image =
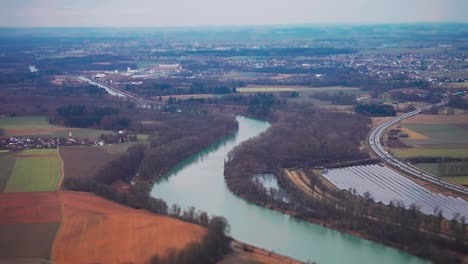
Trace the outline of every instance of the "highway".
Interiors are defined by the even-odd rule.
[[[153,105],[162,105],[160,102],[152,101],[128,92],[124,91],[111,87],[101,84],[83,76],[78,76],[77,79],[81,81],[86,82],[92,85],[106,90],[110,95],[124,98],[129,99],[141,104],[142,107],[148,108]]]
[[[422,108],[402,115],[392,119],[383,123],[377,127],[370,133],[369,139],[369,144],[373,151],[380,157],[388,163],[398,169],[418,178],[437,185],[441,187],[449,189],[464,194],[468,194],[468,188],[445,181],[439,178],[421,170],[411,165],[398,160],[385,150],[382,144],[382,139],[385,132],[388,128],[397,123],[405,119],[409,118],[429,109],[433,106],[441,106],[445,104],[445,102],[440,102],[440,103]]]

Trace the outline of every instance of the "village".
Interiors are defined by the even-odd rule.
[[[130,134],[125,131],[121,130],[116,134],[102,134],[96,138],[83,138],[73,137],[71,130],[68,138],[60,137],[19,136],[0,136],[0,150],[13,150],[36,149],[51,149],[56,148],[59,146],[102,146],[110,144],[116,144],[128,142],[137,142],[139,138],[134,134]]]

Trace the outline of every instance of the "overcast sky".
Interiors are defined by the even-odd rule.
[[[193,26],[216,25],[259,25],[282,24],[326,24],[357,23],[361,24],[378,23],[437,22],[468,22],[468,0],[0,0],[0,27],[50,27],[91,26],[103,27],[116,26],[139,27]]]

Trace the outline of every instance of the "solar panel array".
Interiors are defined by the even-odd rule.
[[[441,210],[443,217],[450,220],[453,219],[456,212],[468,220],[468,202],[458,197],[447,196],[440,194],[434,193],[392,170],[386,167],[378,165],[368,165],[364,166],[356,166],[333,169],[329,169],[324,172],[324,177],[341,190],[350,190],[355,189],[358,195],[363,196],[368,191],[376,202],[381,202],[388,205],[392,201],[401,201],[407,208],[412,204],[417,205],[422,213],[429,215],[435,213],[435,209]]]

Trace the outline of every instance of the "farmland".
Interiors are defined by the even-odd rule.
[[[62,165],[56,149],[29,149],[31,150],[26,150],[18,154],[14,157],[14,164],[11,170],[10,176],[4,189],[5,192],[27,192],[52,191],[57,189],[62,175]]]
[[[447,158],[468,159],[468,114],[440,115],[428,115],[420,114],[405,120],[400,123],[399,127],[403,133],[407,134],[408,138],[399,138],[408,148],[391,148],[390,151],[393,155],[399,158],[409,158],[424,157],[435,158],[442,162],[441,159]],[[436,176],[442,177],[439,172],[437,163],[416,163],[414,165]],[[468,175],[457,175],[457,177],[453,177],[449,175],[444,175],[444,179],[459,184],[468,184]]]
[[[54,244],[53,257],[56,263],[147,263],[154,254],[165,256],[169,248],[181,249],[190,243],[201,239],[205,232],[205,228],[167,217],[154,215],[141,210],[132,209],[112,202],[89,193],[73,192],[60,192],[64,206],[62,226]]]
[[[4,193],[0,194],[0,231],[0,263],[2,258],[13,258],[17,257],[24,258],[50,258],[50,254],[55,236],[58,229],[61,218],[61,212],[60,201],[57,193],[48,192],[46,193]]]
[[[117,154],[112,153],[109,149],[102,147],[87,147],[72,146],[68,147],[60,147],[60,155],[64,161],[64,177],[69,178],[86,178],[88,179],[92,177],[106,164],[118,156]]]
[[[414,165],[419,168],[436,176],[442,177],[441,173],[439,170],[439,164],[435,163],[418,163]],[[468,185],[468,175],[466,176],[452,176],[448,175],[450,176],[443,176],[444,179],[450,182],[463,185]]]
[[[398,149],[391,149],[391,153],[395,156],[401,158],[424,157],[438,157],[459,158],[468,158],[468,149],[426,149],[408,148],[402,149],[396,148]]]
[[[459,213],[463,216],[468,217],[468,202],[461,199],[434,193],[390,169],[377,165],[370,165],[366,166],[358,166],[335,169],[329,169],[323,176],[341,190],[346,190],[355,189],[358,195],[363,196],[368,191],[375,201],[388,204],[392,201],[401,201],[407,207],[413,203],[420,207],[420,211],[427,215],[434,214],[435,207],[442,210],[443,216],[448,219],[452,219],[455,213]]]
[[[37,136],[60,137],[68,137],[70,131],[74,137],[87,138],[95,138],[103,134],[109,134],[113,132],[111,131],[97,129],[81,128],[69,128],[61,126],[53,125],[49,123],[46,117],[42,116],[31,116],[27,117],[0,118],[0,128],[5,130],[7,136]]]

